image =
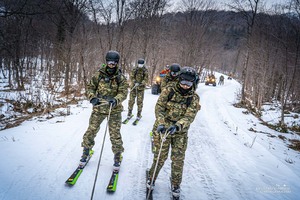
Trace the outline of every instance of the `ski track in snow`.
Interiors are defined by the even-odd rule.
[[[296,155],[289,151],[289,156],[296,161],[292,166],[283,161],[282,156],[277,156],[274,149],[279,148],[278,144],[273,144],[273,149],[268,148],[271,139],[248,131],[249,125],[256,123],[240,113],[240,109],[232,108],[237,90],[237,82],[233,81],[226,81],[224,86],[211,87],[200,83],[197,93],[199,94],[202,107],[191,126],[189,132],[188,146],[186,153],[182,186],[182,200],[224,200],[257,199],[261,200],[286,199],[297,200],[300,194],[299,177],[295,170],[300,160]],[[94,154],[75,185],[71,187],[64,185],[65,181],[77,167],[82,151],[81,145],[82,137],[87,127],[91,109],[90,103],[84,102],[82,110],[75,107],[71,109],[72,115],[62,119],[63,123],[56,123],[59,119],[55,118],[42,122],[34,120],[24,123],[18,127],[1,131],[0,152],[1,163],[0,168],[0,200],[33,200],[90,199],[105,131],[106,120],[101,124],[101,128],[95,139]],[[145,199],[146,193],[145,170],[151,167],[153,156],[151,149],[150,133],[155,119],[154,114],[154,109],[158,96],[152,95],[150,90],[146,90],[144,103],[143,116],[137,126],[132,126],[135,116],[126,125],[122,125],[121,132],[125,149],[119,175],[117,190],[114,194],[106,194],[106,188],[112,172],[113,156],[108,132],[107,133],[95,188],[94,199],[136,200]],[[153,194],[154,199],[166,200],[170,198],[170,184],[169,179],[171,170],[169,157],[158,176]],[[274,189],[276,184],[287,186],[292,192],[264,192],[264,189]],[[128,96],[127,100],[123,102],[125,111],[121,114],[124,120],[127,114]],[[249,147],[256,135],[257,137],[253,147]],[[136,103],[133,110],[136,114]],[[14,142],[9,139],[14,138]]]

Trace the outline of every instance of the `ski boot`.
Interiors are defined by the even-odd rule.
[[[152,179],[148,178],[146,188],[146,199],[148,200],[152,200],[153,198],[153,194],[152,194],[154,189],[155,183],[154,185],[154,180],[151,186],[151,180]]]
[[[180,198],[180,186],[173,186],[172,188],[172,192],[173,200],[179,200]]]
[[[84,147],[83,149],[83,153],[81,158],[80,161],[79,166],[84,167],[86,165],[87,161],[90,156],[90,151],[92,151],[88,148]]]
[[[114,157],[114,162],[113,166],[115,171],[118,171],[120,167],[122,161],[123,155],[122,157],[122,152],[119,152],[115,154]]]
[[[132,110],[128,110],[127,119],[131,119],[132,115]]]
[[[140,119],[142,118],[141,111],[138,111],[137,114],[137,118]]]

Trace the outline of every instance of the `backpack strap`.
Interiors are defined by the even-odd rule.
[[[121,80],[122,73],[121,69],[119,69],[117,75],[110,78],[108,79],[111,80],[116,79],[118,86],[120,84]],[[98,84],[101,80],[101,79],[105,78],[101,75],[101,73],[100,71],[98,78]]]
[[[193,99],[193,96],[189,96],[187,99],[186,103],[187,107],[189,107]]]
[[[170,101],[174,95],[175,93],[174,89],[172,87],[171,90],[169,94],[168,95],[168,100],[166,101]],[[193,96],[189,96],[186,101],[187,108],[188,107],[189,107],[193,99]]]
[[[174,96],[175,92],[172,87],[171,90],[169,94],[168,95],[168,101],[167,99],[168,103],[172,98]]]
[[[146,69],[147,68],[143,67],[143,80],[145,77],[145,73]],[[135,68],[135,72],[134,77],[136,79],[137,72],[138,68]]]

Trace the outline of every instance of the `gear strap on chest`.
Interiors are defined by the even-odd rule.
[[[97,86],[101,80],[104,79],[105,82],[110,82],[108,81],[113,80],[115,79],[117,83],[117,85],[119,85],[121,81],[121,75],[122,73],[120,68],[117,74],[118,75],[116,75],[112,77],[106,77],[100,74],[102,73],[100,71],[98,78],[98,82]]]
[[[137,75],[138,68],[136,68],[134,74],[134,79],[136,79],[136,75]],[[143,78],[142,79],[144,80],[146,68],[143,67]]]
[[[170,92],[168,95],[168,101],[167,99],[168,103],[172,98],[174,96],[175,92],[172,88]],[[188,96],[190,97],[186,98],[186,103],[187,107],[189,107],[192,101],[193,97],[194,96]]]

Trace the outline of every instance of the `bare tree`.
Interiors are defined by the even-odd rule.
[[[234,9],[240,12],[242,12],[247,25],[246,46],[242,75],[242,84],[241,99],[241,103],[244,104],[246,103],[246,93],[248,77],[249,69],[249,61],[251,40],[253,29],[255,25],[256,16],[258,12],[258,8],[260,0],[249,0],[245,1],[239,0],[233,0],[234,5],[236,6],[230,6]]]
[[[215,8],[215,4],[211,1],[203,0],[182,0],[181,2],[184,13],[186,13],[185,18],[185,22],[181,24],[180,31],[178,37],[182,38],[182,44],[181,55],[182,61],[185,65],[194,66],[200,65],[201,66],[209,66],[211,62],[212,57],[215,55],[211,54],[214,45],[213,39],[209,37],[209,33],[208,35],[210,25],[214,22],[215,18],[215,12],[210,12]]]

